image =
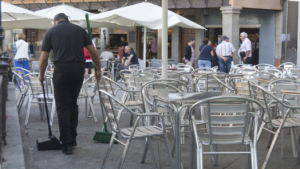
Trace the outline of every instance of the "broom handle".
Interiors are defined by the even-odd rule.
[[[53,137],[52,136],[52,133],[50,125],[49,116],[48,108],[47,103],[45,92],[44,85],[43,81],[41,84],[42,84],[43,94],[44,96],[45,106],[47,118],[47,121],[49,133],[49,138]]]

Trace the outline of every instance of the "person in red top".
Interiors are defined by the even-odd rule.
[[[85,60],[86,58],[85,67],[85,74],[87,75],[89,71],[89,69],[91,70],[91,74],[94,74],[95,73],[94,68],[94,67],[90,54],[86,48],[83,48],[84,54]],[[94,46],[95,48],[95,45]]]

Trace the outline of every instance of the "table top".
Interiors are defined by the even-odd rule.
[[[300,91],[298,90],[294,91],[296,90],[280,90],[281,93],[295,95],[300,95]]]
[[[214,92],[206,92],[202,93],[196,92],[192,92],[194,93],[170,93],[165,97],[161,96],[157,96],[161,99],[174,103],[194,103],[198,101],[212,97],[221,96],[225,97],[236,96],[240,96],[233,93]]]

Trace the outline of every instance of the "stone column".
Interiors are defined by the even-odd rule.
[[[237,51],[233,57],[234,62],[235,64],[239,63],[238,51],[239,49],[239,35],[240,29],[239,24],[240,16],[240,12],[242,8],[238,7],[225,6],[220,8],[222,15],[222,25],[223,31],[222,35],[225,35],[230,38],[230,41],[234,46],[236,50]]]
[[[283,11],[275,11],[275,56],[274,54],[275,60],[274,58],[275,62],[275,63],[273,63],[276,67],[276,61],[280,61],[277,66],[279,66],[281,64],[282,50],[282,39],[283,23]]]
[[[202,31],[201,29],[197,29],[196,31],[195,38],[195,58],[194,67],[195,69],[198,68],[198,64],[199,52],[199,48],[202,43]],[[202,10],[200,9],[196,9],[196,13],[195,18],[196,23],[200,24],[201,26],[201,20]]]
[[[157,59],[162,59],[162,31],[160,30],[158,30],[158,34],[157,39],[158,43],[157,44]]]
[[[181,58],[181,54],[180,39],[180,29],[177,25],[176,27],[173,27],[172,30],[172,59],[175,59],[177,63],[180,63]]]

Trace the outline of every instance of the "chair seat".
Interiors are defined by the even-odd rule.
[[[54,98],[54,94],[46,94],[46,99],[53,99]],[[42,94],[37,94],[39,95],[34,95],[34,97],[40,99],[44,99],[44,95]]]
[[[181,122],[181,127],[186,127],[190,126],[189,120],[187,119],[183,119]],[[200,120],[195,120],[196,125],[206,124],[207,122],[208,121]],[[171,122],[165,122],[166,127],[167,126],[171,126]]]
[[[79,97],[87,97],[87,95],[91,97],[92,97],[96,95],[96,92],[86,92],[88,93],[82,92],[84,93],[80,93]]]
[[[225,135],[214,135],[212,138],[212,144],[225,145],[233,144],[237,144],[241,143],[241,141],[242,135],[229,135],[231,136]],[[199,143],[206,145],[210,145],[210,138],[208,133],[202,133],[204,134],[199,134]],[[244,144],[247,145],[251,143],[251,141],[250,137],[246,134],[244,140]]]
[[[137,127],[136,129],[133,137],[135,138],[144,137],[150,136],[161,135],[163,134],[163,130],[161,128],[154,126],[140,126],[142,127]],[[122,134],[124,134],[124,135],[129,137],[131,134],[133,130],[133,128],[123,128],[125,129],[121,129]]]
[[[127,106],[138,106],[143,104],[143,102],[141,101],[126,101],[125,104]]]
[[[287,118],[284,124],[283,128],[298,127],[300,127],[300,119],[298,118]],[[279,127],[282,122],[284,119],[274,119],[273,118],[272,123],[274,126],[275,127]]]

